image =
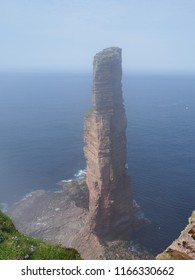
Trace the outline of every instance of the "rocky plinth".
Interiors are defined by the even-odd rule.
[[[74,247],[80,252],[83,259],[146,259],[150,258],[149,254],[138,249],[138,251],[133,243],[131,245],[127,242],[117,241],[106,243],[101,240],[95,235],[91,233],[85,234],[83,238],[81,238],[81,233],[86,224],[89,215],[88,206],[88,189],[84,180],[73,180],[69,182],[61,182],[62,189],[55,192],[40,190],[34,191],[14,205],[8,212],[9,216],[13,219],[14,223],[19,231],[25,234],[48,241],[53,243],[60,244],[66,247]],[[133,206],[133,210],[134,214],[141,223],[145,223],[145,218],[140,214],[142,214],[138,205],[134,201]]]
[[[189,217],[189,222],[186,228],[182,231],[180,236],[162,253],[157,256],[158,261],[159,260],[191,260],[195,259],[195,211],[193,211],[193,212],[190,218]]]
[[[87,168],[87,175],[86,180],[89,191],[89,219],[86,226],[87,230],[105,240],[121,239],[125,239],[129,240],[133,229],[132,200],[132,196],[130,188],[130,180],[126,173],[126,128],[127,122],[123,102],[121,78],[122,78],[121,55],[121,48],[113,47],[104,50],[95,55],[93,66],[93,94],[92,92],[93,105],[92,110],[86,115],[84,136],[85,144],[84,153],[86,158]]]
[[[50,242],[59,243],[66,247],[70,247],[75,236],[78,234],[85,224],[88,216],[88,197],[86,185],[82,180],[63,184],[63,189],[55,192],[42,190],[37,190],[31,193],[17,203],[9,210],[8,214],[13,220],[18,230],[27,235],[43,239]]]

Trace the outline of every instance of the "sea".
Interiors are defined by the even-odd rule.
[[[189,75],[125,74],[123,78],[123,87],[124,103],[128,122],[127,133],[127,151],[128,173],[131,177],[132,190],[134,198],[141,207],[144,214],[151,222],[149,226],[143,228],[135,234],[134,241],[154,254],[159,253],[177,238],[188,222],[188,219],[195,207],[195,76]],[[0,73],[0,207],[6,211],[10,206],[36,189],[55,190],[59,188],[58,182],[83,176],[86,166],[83,151],[83,124],[85,115],[91,106],[91,99],[92,77],[88,74],[46,73]]]

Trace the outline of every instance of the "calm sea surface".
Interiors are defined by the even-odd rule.
[[[123,77],[123,89],[128,125],[127,133],[128,145],[128,156],[129,173],[132,179],[132,186],[134,197],[141,206],[145,214],[152,222],[150,226],[137,233],[135,240],[156,253],[164,249],[175,239],[186,224],[187,220],[195,206],[195,76],[156,76],[132,75]],[[83,146],[83,119],[86,112],[91,106],[91,77],[86,75],[48,74],[0,74],[0,203],[12,204],[33,190],[41,188],[55,190],[59,187],[55,184],[61,180],[73,178],[78,171],[85,168],[85,162],[82,150]]]

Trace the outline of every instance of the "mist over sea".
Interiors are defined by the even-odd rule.
[[[128,153],[127,157],[129,174],[132,179],[132,189],[134,197],[143,209],[145,216],[151,220],[151,225],[136,234],[135,240],[154,252],[159,252],[164,249],[179,235],[181,230],[186,226],[187,220],[195,206],[195,76],[182,75],[125,75],[123,79],[123,88],[124,100],[128,122],[127,134],[128,146]],[[83,154],[83,122],[85,114],[91,106],[91,76],[82,74],[73,75],[61,73],[9,74],[1,73],[0,78],[0,202],[10,205],[17,201],[30,192],[37,189],[58,190],[57,182],[70,179],[80,170],[85,169],[85,160]]]

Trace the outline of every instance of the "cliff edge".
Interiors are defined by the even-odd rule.
[[[69,248],[65,248],[60,245],[56,245],[49,243],[44,242],[38,239],[33,238],[22,234],[16,229],[12,221],[7,215],[0,211],[0,260],[77,260],[81,259],[80,255],[75,249]]]
[[[157,256],[156,259],[159,260],[191,260],[195,259],[195,211],[193,211],[191,217],[189,218],[189,222],[185,229],[181,232],[180,236],[162,253]]]

